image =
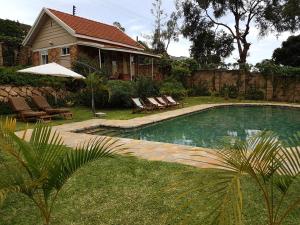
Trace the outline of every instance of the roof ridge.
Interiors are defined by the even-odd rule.
[[[117,29],[118,29],[116,26],[109,24],[101,22],[87,18],[80,16],[73,15],[69,13],[64,12],[57,10],[49,8],[47,8],[48,10],[57,12],[61,13],[66,14],[69,16],[75,17],[90,21],[92,22],[101,24],[107,26]]]

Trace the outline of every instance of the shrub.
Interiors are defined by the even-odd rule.
[[[239,93],[238,92],[238,88],[234,85],[229,85],[225,84],[222,88],[220,92],[220,94],[222,97],[229,98],[237,98]]]
[[[116,80],[114,81],[109,81],[107,85],[109,94],[109,98],[108,102],[109,106],[114,107],[125,107],[127,108],[132,106],[131,96],[132,97],[136,96],[136,91],[132,81],[126,81]]]
[[[135,83],[135,87],[137,96],[143,98],[155,96],[158,96],[159,94],[159,87],[157,82],[152,80],[152,79],[146,77],[140,76]]]
[[[245,95],[245,99],[250,100],[263,100],[264,98],[264,92],[258,89],[254,86],[250,86]]]
[[[189,94],[189,95],[194,96],[208,96],[212,95],[210,94],[207,81],[202,81],[192,87],[192,89],[190,89]]]
[[[158,62],[158,68],[159,72],[165,76],[169,76],[171,75],[172,65],[172,61],[169,57],[164,55],[164,56],[159,59]]]
[[[170,95],[177,99],[180,99],[186,96],[187,95],[187,91],[183,86],[181,83],[176,80],[172,79],[168,80],[167,80],[161,84],[160,91],[161,95]]]
[[[180,82],[184,85],[186,85],[186,81],[187,77],[191,75],[191,73],[189,69],[188,68],[181,65],[173,65],[172,69],[172,73],[171,74],[172,78],[173,78]]]
[[[109,97],[109,93],[108,93],[107,89],[106,89],[102,87],[99,87],[94,90],[95,103],[95,107],[97,108],[101,108],[107,106]],[[91,107],[91,90],[89,89],[84,89],[79,92],[80,93],[75,94],[75,104],[78,105],[89,107]]]

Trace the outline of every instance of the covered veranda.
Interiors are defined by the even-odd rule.
[[[156,55],[142,51],[134,50],[127,48],[123,48],[115,46],[103,45],[101,44],[87,43],[81,42],[83,43],[78,43],[78,55],[83,54],[93,59],[97,59],[99,63],[99,68],[103,69],[108,73],[109,79],[114,80],[135,80],[139,77],[142,76],[150,78],[153,80],[161,80],[162,77],[158,70],[157,61],[160,57],[159,55]]]

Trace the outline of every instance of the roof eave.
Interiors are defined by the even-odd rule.
[[[122,43],[108,40],[104,39],[97,38],[84,35],[80,34],[75,34],[74,36],[78,38],[80,38],[92,40],[96,41],[101,42],[117,45],[124,47],[125,47],[137,50],[145,50],[145,49]]]

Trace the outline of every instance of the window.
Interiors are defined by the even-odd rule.
[[[41,51],[41,64],[47,64],[48,62],[48,52],[46,49],[45,51]]]
[[[70,51],[69,47],[64,47],[60,50],[62,51],[61,54],[62,56],[67,55],[71,54],[70,53]]]

